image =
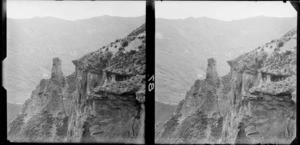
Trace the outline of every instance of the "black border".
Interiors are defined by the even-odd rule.
[[[154,102],[155,98],[154,93],[155,92],[154,85],[154,80],[155,74],[154,76],[155,70],[155,9],[154,0],[147,0],[146,3],[146,91],[145,112],[145,127],[146,125],[145,132],[145,143],[148,144],[154,144],[155,125],[155,121],[154,108],[155,107]]]
[[[154,4],[155,0],[146,0],[146,49],[146,80],[147,78],[146,84],[146,88],[145,117],[145,144],[154,144],[155,137],[154,135],[155,125],[154,109],[155,97],[154,99],[155,88],[150,91],[149,86],[150,84],[155,82],[154,79],[149,79],[155,76],[155,8]],[[1,106],[0,113],[1,117],[0,121],[0,143],[11,143],[7,139],[7,128],[6,124],[7,116],[7,97],[6,99],[7,93],[3,86],[1,86],[1,96],[3,100],[0,103],[0,108]],[[3,61],[6,57],[6,0],[1,1],[1,9],[2,7],[1,14],[2,18],[1,25],[1,61],[2,59],[1,68],[1,76],[0,81],[3,82],[2,67],[3,69]],[[297,72],[299,67],[298,58],[299,42],[300,38],[299,27],[299,13],[297,9]],[[299,111],[298,113],[299,107],[296,102],[297,110],[297,117],[296,115],[297,121],[296,137],[292,144],[298,144],[298,125],[299,121],[298,119]],[[299,10],[299,2],[296,0],[291,0],[297,4]],[[180,0],[156,0],[159,1],[180,1]],[[232,1],[230,0],[213,0],[216,1]],[[47,144],[61,144],[59,143],[44,143]],[[297,89],[298,91],[299,81],[297,81]],[[191,1],[204,1],[202,0],[188,0]],[[260,0],[247,0],[250,1],[262,1]],[[102,144],[100,143],[91,143],[94,144]],[[68,143],[61,143],[64,144],[70,144]],[[181,0],[182,2],[186,0]],[[286,0],[281,1],[286,2]],[[31,144],[30,142],[26,144]],[[122,0],[127,1],[129,0]],[[274,0],[267,0],[272,1]],[[134,1],[140,1],[136,0]]]
[[[0,143],[6,143],[10,142],[7,139],[7,93],[2,84],[0,89],[1,93],[1,99],[3,99],[3,101],[0,101],[0,113],[1,117],[0,122]],[[3,62],[6,57],[6,18],[6,0],[3,0],[1,4],[1,9],[2,7],[1,14],[1,53],[1,62],[2,60],[1,67],[1,76],[0,80],[2,83],[3,85],[3,73],[2,75]]]
[[[300,90],[299,87],[298,75],[299,69],[299,47],[300,37],[299,24],[300,26],[299,19],[299,10],[300,2],[298,1],[293,1],[289,3],[294,7],[294,8],[297,12],[297,45],[296,43],[297,47],[296,53],[297,67],[297,74],[296,79],[297,83],[296,83],[297,88],[296,97],[296,104],[295,102],[297,110],[296,111],[296,138],[290,143],[292,144],[296,144],[300,143],[298,141],[299,129],[298,131],[299,121],[299,105],[297,104],[298,100],[298,93],[299,91],[297,90]]]

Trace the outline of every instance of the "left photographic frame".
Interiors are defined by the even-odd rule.
[[[145,143],[145,115],[146,55],[146,1],[6,1],[6,57],[3,61],[3,85],[7,94],[6,100],[7,110],[7,138],[8,142],[68,143],[72,142],[97,143],[136,143],[141,144]]]

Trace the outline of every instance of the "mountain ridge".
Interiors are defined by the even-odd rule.
[[[296,16],[292,17],[274,17],[259,15],[261,16],[255,16],[244,18],[229,20],[223,20],[215,18],[209,17],[204,17],[206,16],[200,17],[190,17],[178,19],[174,19],[162,18],[158,17],[157,19],[168,20],[175,20],[173,21],[180,20],[207,20],[218,21],[227,22],[240,21],[255,19],[267,18],[268,19],[294,19],[298,18]]]
[[[105,45],[113,41],[117,38],[125,37],[130,32],[144,23],[144,17],[136,17],[138,18],[123,19],[122,23],[112,22],[119,18],[113,18],[113,21],[107,21],[103,19],[92,24],[84,20],[76,22],[60,20],[55,19],[53,22],[49,23],[44,19],[39,20],[39,24],[34,21],[28,20],[20,20],[22,21],[7,19],[7,56],[4,62],[4,86],[8,92],[8,101],[22,103],[27,99],[23,96],[30,96],[30,90],[35,89],[35,84],[39,82],[39,79],[50,75],[51,69],[51,64],[47,63],[53,58],[58,56],[62,59],[62,63],[64,63],[63,72],[68,75],[72,73],[75,68],[71,61],[90,51],[93,51],[97,49],[101,46]]]
[[[118,18],[116,19],[122,18],[126,19],[127,18],[144,18],[144,15],[142,16],[127,17],[119,16],[103,15],[99,16],[95,16],[86,18],[84,18],[74,20],[70,20],[66,19],[53,16],[37,16],[29,18],[15,18],[7,17],[8,20],[19,20],[23,21],[28,20],[34,20],[49,19],[57,20],[70,21],[80,21],[90,19],[96,19],[111,18]]]
[[[156,97],[161,101],[171,103],[179,103],[185,93],[190,88],[186,87],[192,85],[194,80],[198,78],[204,78],[206,67],[204,63],[209,58],[215,58],[219,63],[218,72],[220,75],[224,75],[229,72],[230,68],[226,61],[232,59],[257,47],[272,39],[277,39],[277,37],[283,35],[289,30],[296,26],[296,18],[273,18],[262,21],[258,20],[253,21],[249,20],[222,23],[222,21],[200,21],[194,20],[190,21],[180,20],[173,20],[157,19],[156,32],[156,72],[157,82]],[[177,83],[181,81],[184,83]]]

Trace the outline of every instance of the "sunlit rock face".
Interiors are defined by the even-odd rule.
[[[52,72],[50,79],[42,79],[40,83],[32,93],[31,98],[25,102],[22,111],[15,120],[10,123],[8,135],[10,141],[23,142],[73,142],[132,143],[144,143],[144,131],[145,109],[144,105],[145,99],[145,26],[143,25],[123,39],[119,39],[105,46],[94,52],[85,55],[79,59],[73,61],[75,68],[75,72],[65,77],[61,69],[62,65],[60,58],[53,58]],[[131,47],[137,48],[134,51]]]
[[[265,45],[260,47],[233,60],[227,61],[231,68],[229,73],[223,77],[219,77],[216,70],[217,62],[212,58],[208,60],[206,79],[202,80],[196,80],[194,84],[187,93],[185,99],[180,102],[176,111],[169,120],[165,122],[156,134],[156,143],[224,143],[235,144],[270,143],[289,144],[295,139],[296,131],[296,47],[296,30],[293,29],[277,40],[273,40]],[[270,45],[275,47],[269,47]]]

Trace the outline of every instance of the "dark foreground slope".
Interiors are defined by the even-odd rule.
[[[219,77],[216,67],[217,67],[215,59],[208,59],[206,78],[202,80],[196,80],[194,84],[187,93],[184,100],[180,102],[175,113],[160,128],[156,128],[156,142],[161,143],[235,143],[243,144],[254,143],[274,143],[287,144],[292,142],[296,134],[296,51],[296,29],[292,29],[279,39],[273,40],[265,44],[248,53],[242,55],[235,59],[227,62],[231,68],[229,73],[223,77]]]
[[[64,76],[60,58],[53,58],[52,73],[50,79],[42,79],[28,100],[24,104],[21,113],[9,125],[8,137],[10,141],[32,142],[106,142],[144,143],[144,117],[145,85],[145,25],[143,25],[122,39],[119,39],[101,48],[96,51],[85,55],[79,59],[73,61],[75,68],[75,72],[68,76]]]

